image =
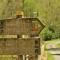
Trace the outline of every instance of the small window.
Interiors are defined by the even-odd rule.
[[[0,21],[0,25],[3,25],[4,23],[4,21]]]
[[[0,23],[0,34],[2,34],[3,33],[4,21],[1,20]]]
[[[35,49],[35,53],[38,54],[39,52],[39,50],[37,49]]]
[[[38,41],[36,39],[35,44],[38,44]]]

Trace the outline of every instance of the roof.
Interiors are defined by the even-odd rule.
[[[21,18],[13,18],[1,19],[0,20],[8,20],[19,19],[26,19],[24,20],[30,19],[28,20],[34,19],[38,20],[43,27],[44,25],[38,18],[30,17],[23,17]]]
[[[25,20],[29,20],[33,21],[37,20],[42,27],[42,29],[38,32],[40,33],[43,29],[45,26],[38,18],[30,17],[23,17],[21,18],[13,18],[1,19],[1,21],[13,20],[18,20],[16,19]]]

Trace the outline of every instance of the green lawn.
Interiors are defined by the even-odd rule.
[[[47,60],[54,60],[54,57],[49,53],[47,53]]]
[[[58,46],[56,47],[60,48],[60,43],[59,43],[55,45]]]
[[[50,43],[56,44],[55,43],[55,42],[60,41],[60,38],[56,39],[54,39],[47,41],[44,42],[49,44]]]
[[[45,41],[45,47],[43,48],[48,49],[48,44],[52,44],[56,45],[57,48],[60,48],[60,39],[56,39],[49,41]],[[47,60],[54,60],[53,54],[52,56],[47,50]]]
[[[60,48],[60,38],[58,39],[54,39],[50,41],[45,41],[45,49],[49,48],[48,47],[48,44],[55,44],[56,48]],[[57,42],[59,43],[56,43]]]
[[[48,49],[48,44],[55,44],[57,48],[60,48],[60,38],[58,39],[54,39],[50,41],[45,41],[45,47],[43,48]],[[47,50],[47,60],[54,60],[53,54],[52,56]],[[58,42],[58,43],[57,44],[57,42]]]

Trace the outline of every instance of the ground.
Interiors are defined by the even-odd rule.
[[[56,40],[46,41],[44,46],[46,47],[44,47],[46,52],[47,52],[47,60],[60,60],[60,39],[54,39]]]
[[[49,53],[47,53],[47,60],[54,60],[53,56]]]

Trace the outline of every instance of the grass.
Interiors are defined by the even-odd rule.
[[[44,42],[49,44],[50,43],[54,43],[58,41],[60,41],[60,38],[56,39],[54,39]]]
[[[49,53],[47,53],[47,60],[54,60],[54,57]]]
[[[58,46],[56,47],[60,48],[60,43],[59,43],[55,45]]]
[[[45,47],[43,48],[48,49],[48,44],[55,44],[57,48],[60,48],[60,38],[58,39],[54,39],[50,41],[46,41],[45,43]],[[53,54],[52,56],[47,50],[47,60],[54,60]],[[56,43],[57,42],[59,43]]]
[[[56,39],[55,39],[48,41],[45,42],[45,49],[49,48],[48,47],[48,44],[55,44],[57,48],[60,48],[60,38]],[[56,43],[57,42],[59,43]]]

